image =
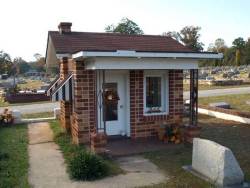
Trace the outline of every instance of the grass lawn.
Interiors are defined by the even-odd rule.
[[[9,103],[4,101],[4,100],[0,95],[0,107],[6,107],[10,104]]]
[[[202,127],[202,133],[201,137],[215,141],[231,149],[239,162],[242,169],[245,174],[246,181],[250,181],[250,147],[248,147],[250,142],[250,125],[246,125],[229,121],[222,120],[207,116],[201,115],[199,117],[199,123]],[[192,156],[192,148],[181,145],[176,145],[176,147],[170,149],[172,150],[147,153],[145,155],[146,158],[148,158],[158,166],[166,175],[172,178],[168,181],[158,185],[150,186],[148,187],[157,188],[163,187],[170,188],[185,187],[200,188],[213,187],[212,185],[198,178],[183,170],[181,166],[191,164]]]
[[[25,105],[38,104],[51,103],[51,101],[43,101],[35,102],[21,103],[12,103],[4,102],[0,97],[0,107],[16,106],[21,106]]]
[[[248,94],[240,94],[236,95],[232,95],[218,96],[211,97],[199,98],[199,104],[206,105],[210,104],[208,103],[221,102],[226,102],[230,104],[231,106],[231,108],[238,110],[249,112],[250,112],[250,105],[246,104],[247,99],[249,102],[250,100],[250,95]]]
[[[237,85],[227,86],[212,86],[204,84],[199,84],[198,89],[201,90],[207,90],[220,89],[224,89],[235,88],[246,87],[250,87],[250,84]],[[188,84],[183,84],[183,87],[184,91],[189,91],[190,87],[190,85]]]
[[[52,120],[54,121],[50,121],[50,125],[53,131],[54,135],[54,140],[59,146],[64,156],[65,161],[68,166],[69,164],[69,162],[72,157],[78,152],[81,150],[86,150],[85,146],[83,145],[79,145],[79,146],[72,143],[71,139],[71,135],[68,134],[64,132],[60,126],[58,121],[56,120]],[[105,158],[104,161],[107,165],[109,170],[108,173],[110,176],[117,175],[123,173],[123,171],[119,166],[119,165],[114,162],[114,161],[107,158]]]
[[[27,188],[29,187],[28,180],[28,153],[27,148],[28,142],[27,129],[27,125],[23,124],[18,125],[14,125],[7,127],[0,127],[0,188],[11,188],[18,187]]]
[[[44,86],[44,83],[42,81],[38,80],[34,80],[26,79],[27,83],[23,84],[18,84],[18,87],[20,87],[20,89],[27,89],[25,88],[32,89],[40,89],[43,84]]]
[[[40,112],[42,113],[38,113],[26,114],[22,114],[22,118],[27,119],[40,118],[44,118],[53,117],[54,116],[54,112]]]

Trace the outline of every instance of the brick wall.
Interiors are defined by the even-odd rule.
[[[130,118],[131,134],[131,138],[149,137],[156,136],[160,125],[163,124],[177,124],[182,121],[183,105],[183,74],[182,70],[169,70],[169,115],[161,115],[143,116],[143,73],[142,69],[137,71],[130,71]],[[74,97],[73,112],[71,122],[71,131],[74,143],[86,143],[90,142],[91,134],[95,131],[96,117],[96,112],[95,114],[96,107],[95,84],[96,86],[95,77],[95,71],[91,70],[85,70],[84,62],[80,61],[72,64],[73,75],[74,81]]]
[[[70,131],[70,124],[71,126],[70,117],[72,109],[72,106],[70,102],[66,101],[60,101],[60,116],[61,128],[62,126],[65,130]]]
[[[94,131],[95,127],[96,116],[95,109],[96,111],[95,92],[95,71],[91,70],[85,70],[84,62],[83,61],[80,61],[73,63],[72,68],[73,72],[74,84],[74,102],[73,106],[74,106],[72,118],[73,118],[72,122],[71,133],[72,131],[73,142],[77,144],[90,142],[90,133]]]
[[[143,73],[142,69],[137,71],[130,71],[130,108],[130,114],[131,138],[149,137],[156,136],[158,129],[161,124],[177,124],[182,121],[183,105],[183,70],[170,70],[169,73],[169,115],[162,115],[144,116],[143,113]]]

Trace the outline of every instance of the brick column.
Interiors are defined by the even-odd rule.
[[[70,118],[71,113],[72,109],[72,106],[70,102],[68,101],[61,101],[60,104],[60,109],[61,109],[60,113],[60,117],[61,127],[62,127],[67,131],[69,132],[70,130],[71,125]]]
[[[183,70],[170,70],[169,73],[169,114],[174,124],[178,124],[181,123],[183,116],[183,107],[184,109],[183,102]]]
[[[96,96],[95,85],[96,84],[95,77],[95,71],[91,70],[86,70],[83,61],[78,61],[74,63],[72,67],[73,71],[74,83],[74,100],[73,119],[72,132],[73,142],[77,144],[82,143],[89,143],[90,141],[90,134],[95,131],[96,103],[95,94]]]
[[[68,73],[68,58],[67,57],[63,57],[61,61],[60,62],[60,79],[63,80],[67,77]]]
[[[143,71],[141,70],[137,70],[139,71],[130,71],[130,123],[131,129],[130,127],[131,135],[132,140],[138,136],[137,133],[138,132],[137,127],[137,123],[142,119],[143,113]]]
[[[70,116],[72,109],[72,104],[70,102],[61,100],[60,103],[60,117],[61,127],[63,127],[66,131],[70,131],[71,124],[70,121]],[[63,57],[60,61],[60,80],[63,81],[68,75],[68,64],[69,62],[67,57]]]

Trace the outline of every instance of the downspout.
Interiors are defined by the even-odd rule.
[[[95,88],[96,98],[95,102],[96,110],[95,109],[96,115],[96,119],[95,117],[96,121],[96,131],[98,134],[99,129],[98,128],[98,106],[99,108],[98,101],[98,95],[99,91],[98,93],[97,80],[97,76],[98,70],[96,70],[95,73]]]
[[[106,108],[105,110],[106,105],[105,107],[105,102],[103,96],[103,95],[105,91],[105,70],[103,70],[103,76],[102,91],[102,96],[103,102],[102,100],[103,106],[103,116],[104,130],[105,135],[106,133],[106,121],[105,112]]]

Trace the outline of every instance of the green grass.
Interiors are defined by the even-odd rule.
[[[250,112],[250,105],[246,104],[246,101],[250,101],[250,94],[240,94],[236,95],[229,95],[221,96],[211,97],[199,98],[199,104],[204,105],[209,105],[209,103],[220,102],[226,102],[230,104],[231,106],[231,108],[238,110],[249,112]]]
[[[162,151],[146,153],[144,156],[149,159],[159,167],[167,177],[170,177],[170,180],[167,180],[167,181],[157,185],[151,186],[147,187],[158,188],[164,187],[169,188],[176,188],[183,187],[190,188],[188,187],[197,188],[202,188],[211,187],[211,184],[194,176],[190,173],[182,169],[182,166],[191,164],[192,156],[192,151],[191,147],[185,147],[184,145],[181,145],[174,147],[167,151]]]
[[[18,87],[21,89],[27,89],[25,88],[32,89],[40,89],[43,84],[44,86],[44,83],[42,81],[38,80],[34,80],[26,79],[27,83],[23,84],[18,84]]]
[[[245,179],[248,183],[250,180],[250,149],[249,145],[250,141],[250,125],[238,123],[239,122],[228,121],[207,116],[204,115],[200,117],[200,124],[202,127],[202,133],[201,137],[204,138],[212,140],[231,149],[239,163],[245,175]]]
[[[53,131],[54,135],[54,140],[59,146],[64,156],[66,164],[68,166],[71,159],[74,156],[79,152],[86,149],[84,145],[77,145],[73,144],[71,139],[71,135],[68,134],[64,132],[60,126],[58,121],[56,120],[52,120],[54,121],[50,121],[50,125]],[[119,166],[119,165],[112,160],[104,156],[103,158],[108,167],[108,174],[111,176],[117,175],[123,173],[123,171]]]
[[[0,107],[6,107],[10,104],[9,103],[4,101],[3,97],[0,97]]]
[[[250,180],[250,147],[248,147],[250,140],[250,125],[246,125],[230,121],[226,121],[203,115],[199,115],[199,124],[202,128],[201,137],[212,140],[229,148],[232,150],[242,169],[245,175],[245,180],[249,182]],[[182,169],[182,165],[190,165],[192,158],[192,148],[181,145],[177,145],[169,150],[156,152],[152,152],[144,154],[145,157],[149,159],[159,167],[170,179],[165,182],[161,184],[150,186],[148,187],[157,188],[165,187],[168,188],[175,188],[184,187],[201,188],[214,187],[209,183],[204,181],[196,177]]]
[[[27,188],[29,187],[28,180],[28,153],[27,148],[28,142],[27,129],[27,125],[23,124],[13,125],[6,127],[1,127],[0,130],[0,188],[13,188],[18,187]]]
[[[3,99],[0,98],[0,107],[16,106],[30,105],[34,104],[38,104],[51,103],[51,101],[43,101],[35,102],[21,103],[12,103],[4,102]]]
[[[54,113],[52,112],[42,112],[40,113],[25,114],[22,114],[22,118],[27,119],[40,118],[44,118],[53,117],[54,115]]]

